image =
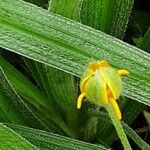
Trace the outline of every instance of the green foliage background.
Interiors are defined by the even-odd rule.
[[[26,2],[19,0],[0,0],[0,7],[0,76],[0,122],[4,123],[0,125],[0,144],[0,148],[5,150],[8,146],[12,148],[17,139],[18,141],[16,147],[24,149],[54,149],[59,147],[61,149],[106,149],[111,147],[112,143],[118,139],[116,132],[110,120],[105,111],[90,103],[85,102],[81,110],[76,110],[76,100],[79,93],[79,79],[87,65],[92,59],[100,60],[105,59],[115,68],[125,68],[129,70],[131,76],[123,78],[123,95],[119,100],[123,115],[123,120],[122,124],[126,133],[137,145],[143,149],[148,149],[149,145],[144,142],[129,126],[139,114],[143,108],[143,104],[150,106],[150,62],[149,52],[150,48],[150,35],[149,20],[148,16],[144,25],[138,17],[143,15],[146,16],[143,12],[138,12],[132,13],[134,4],[132,0],[58,0],[51,0],[49,3],[45,0],[29,0]],[[123,37],[130,39],[130,44],[134,44],[134,46],[128,44],[122,41]],[[129,30],[132,30],[132,34],[128,34]],[[128,24],[128,29],[125,35],[125,33]]]

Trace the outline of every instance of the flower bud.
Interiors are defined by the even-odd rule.
[[[108,104],[109,103],[111,103],[115,111],[118,118],[121,119],[121,113],[117,103],[116,102],[116,101],[119,97],[121,95],[122,87],[122,83],[120,75],[124,75],[128,74],[128,71],[124,70],[119,70],[117,71],[109,65],[107,61],[103,60],[104,61],[100,61],[93,63],[89,64],[88,67],[83,75],[81,79],[80,86],[81,93],[78,98],[77,104],[77,108],[80,109],[82,103],[83,97],[87,97],[87,99],[91,102],[96,104],[100,106],[104,106]]]

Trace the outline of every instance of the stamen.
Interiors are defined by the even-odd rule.
[[[117,73],[120,75],[128,75],[130,73],[128,71],[124,69],[119,69],[121,70],[117,70]]]
[[[80,109],[82,104],[83,98],[84,96],[85,98],[85,93],[81,93],[78,98],[77,101],[77,109]]]
[[[110,99],[110,101],[115,111],[116,115],[119,120],[121,120],[122,117],[120,109],[115,99]]]

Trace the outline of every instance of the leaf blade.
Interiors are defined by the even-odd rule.
[[[80,12],[82,4],[82,1],[84,0],[64,0],[66,1],[62,0],[64,1],[56,0],[50,0],[49,7],[49,11],[56,13],[71,19],[73,20],[77,20],[80,21]]]
[[[9,128],[0,123],[0,148],[2,150],[4,150],[8,149],[9,146],[9,149],[15,150],[19,149],[26,150],[36,150],[37,148],[30,143],[15,132]]]
[[[150,52],[150,42],[149,44],[150,38],[150,27],[149,27],[143,38],[137,43],[137,47],[141,48],[142,47],[145,51]]]
[[[80,149],[87,150],[93,149],[96,150],[100,149],[103,150],[107,149],[101,145],[92,144],[80,141],[65,137],[56,134],[50,133],[49,133],[39,130],[25,127],[21,126],[8,125],[8,126],[21,135],[25,138],[30,140],[30,142],[36,145],[41,149],[44,150],[49,149],[53,147],[53,149],[57,148],[64,149],[71,149],[76,150]]]
[[[121,39],[122,38],[126,28],[129,18],[133,4],[133,0],[119,0],[121,1],[113,0],[96,0],[98,1],[92,0],[83,0],[83,4],[81,13],[81,17],[82,23],[93,27],[93,28],[97,29]]]
[[[150,145],[148,145],[144,140],[143,141],[137,133],[136,135],[136,132],[126,124],[122,122],[122,124],[126,133],[139,147],[144,150],[150,149]]]
[[[2,11],[0,19],[1,21],[0,25],[1,27],[0,32],[2,37],[0,43],[1,47],[3,47],[14,52],[33,59],[38,61],[60,69],[70,73],[77,76],[81,76],[84,69],[86,65],[90,60],[91,58],[100,59],[105,59],[118,68],[127,68],[130,72],[130,77],[124,79],[124,89],[123,94],[126,96],[145,104],[150,105],[150,99],[149,101],[150,94],[149,90],[150,84],[149,85],[150,75],[150,63],[149,65],[150,58],[148,53],[146,53],[135,47],[127,44],[103,33],[70,20],[53,14],[36,7],[22,2],[13,0],[9,4],[7,8],[5,6],[9,2],[6,0],[5,2],[1,2]],[[33,14],[31,17],[25,12],[29,12]],[[14,15],[19,12],[19,16]],[[16,22],[11,22],[13,18]],[[30,26],[34,23],[34,27]],[[10,9],[6,11],[6,8]],[[5,21],[3,18],[5,15]],[[41,18],[45,18],[41,21]],[[8,19],[10,23],[8,25]],[[17,8],[13,6],[17,6]],[[41,31],[41,27],[43,30]],[[16,32],[12,31],[15,30]]]
[[[5,77],[2,76],[6,76],[7,80],[8,83],[4,83],[2,86],[2,88],[6,86],[5,84],[7,84],[11,85],[11,89],[15,92],[15,95],[17,95],[17,99],[21,105],[25,106],[26,109],[26,106],[30,113],[29,116],[32,114],[35,118],[36,119],[47,129],[51,131],[54,131],[58,133],[62,134],[62,133],[66,135],[66,133],[71,136],[71,132],[68,128],[64,123],[62,119],[58,115],[53,112],[53,110],[49,109],[49,104],[45,105],[46,107],[43,106],[38,102],[39,100],[44,102],[44,98],[46,102],[46,100],[45,96],[36,88],[29,82],[29,80],[18,71],[6,61],[0,57],[0,64],[3,70],[4,74],[5,75],[2,75],[0,71],[0,75],[3,77],[1,78],[1,83],[2,83]],[[23,101],[19,95],[18,94],[19,94],[27,101]],[[26,89],[26,91],[28,90],[29,92],[22,92],[23,89]],[[37,125],[37,123],[35,124],[35,120],[31,120],[33,121],[33,125]],[[28,118],[28,116],[29,115],[23,114],[26,115],[25,118]],[[5,92],[7,93],[7,89],[4,90],[6,90]],[[30,90],[31,91],[33,92],[30,93]],[[36,97],[33,96],[37,95],[36,96]],[[38,100],[38,101],[36,100],[37,98]],[[31,94],[34,93],[33,95]],[[11,75],[10,73],[11,71]],[[19,78],[19,82],[18,80]],[[29,93],[29,97],[28,95]],[[28,104],[27,102],[28,100]]]

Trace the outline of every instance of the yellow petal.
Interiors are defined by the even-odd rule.
[[[106,60],[101,60],[103,61],[97,61],[89,64],[88,67],[90,69],[94,72],[97,70],[102,67],[109,67],[110,66]]]
[[[126,70],[124,69],[121,69],[117,70],[117,73],[120,75],[128,75],[130,73]]]
[[[117,74],[116,70],[111,67],[106,67],[108,68],[101,68],[100,71],[101,74],[103,79],[106,83],[108,86],[108,87],[113,95],[114,99],[118,99],[121,94],[122,90],[122,84],[121,77]]]
[[[99,69],[99,64],[97,63],[92,63],[88,65],[89,70],[90,69],[94,72]]]
[[[98,63],[99,67],[110,67],[109,63],[105,60],[100,61]]]
[[[85,97],[85,93],[81,93],[78,98],[77,101],[77,109],[80,109],[82,104],[83,98]]]
[[[84,78],[83,79],[81,82],[80,87],[81,92],[85,92],[85,86],[87,82],[93,75],[93,73],[91,72]]]
[[[116,101],[117,100],[111,99],[110,100],[111,104],[113,107],[116,115],[119,120],[123,119],[122,118],[121,112],[119,107]]]

